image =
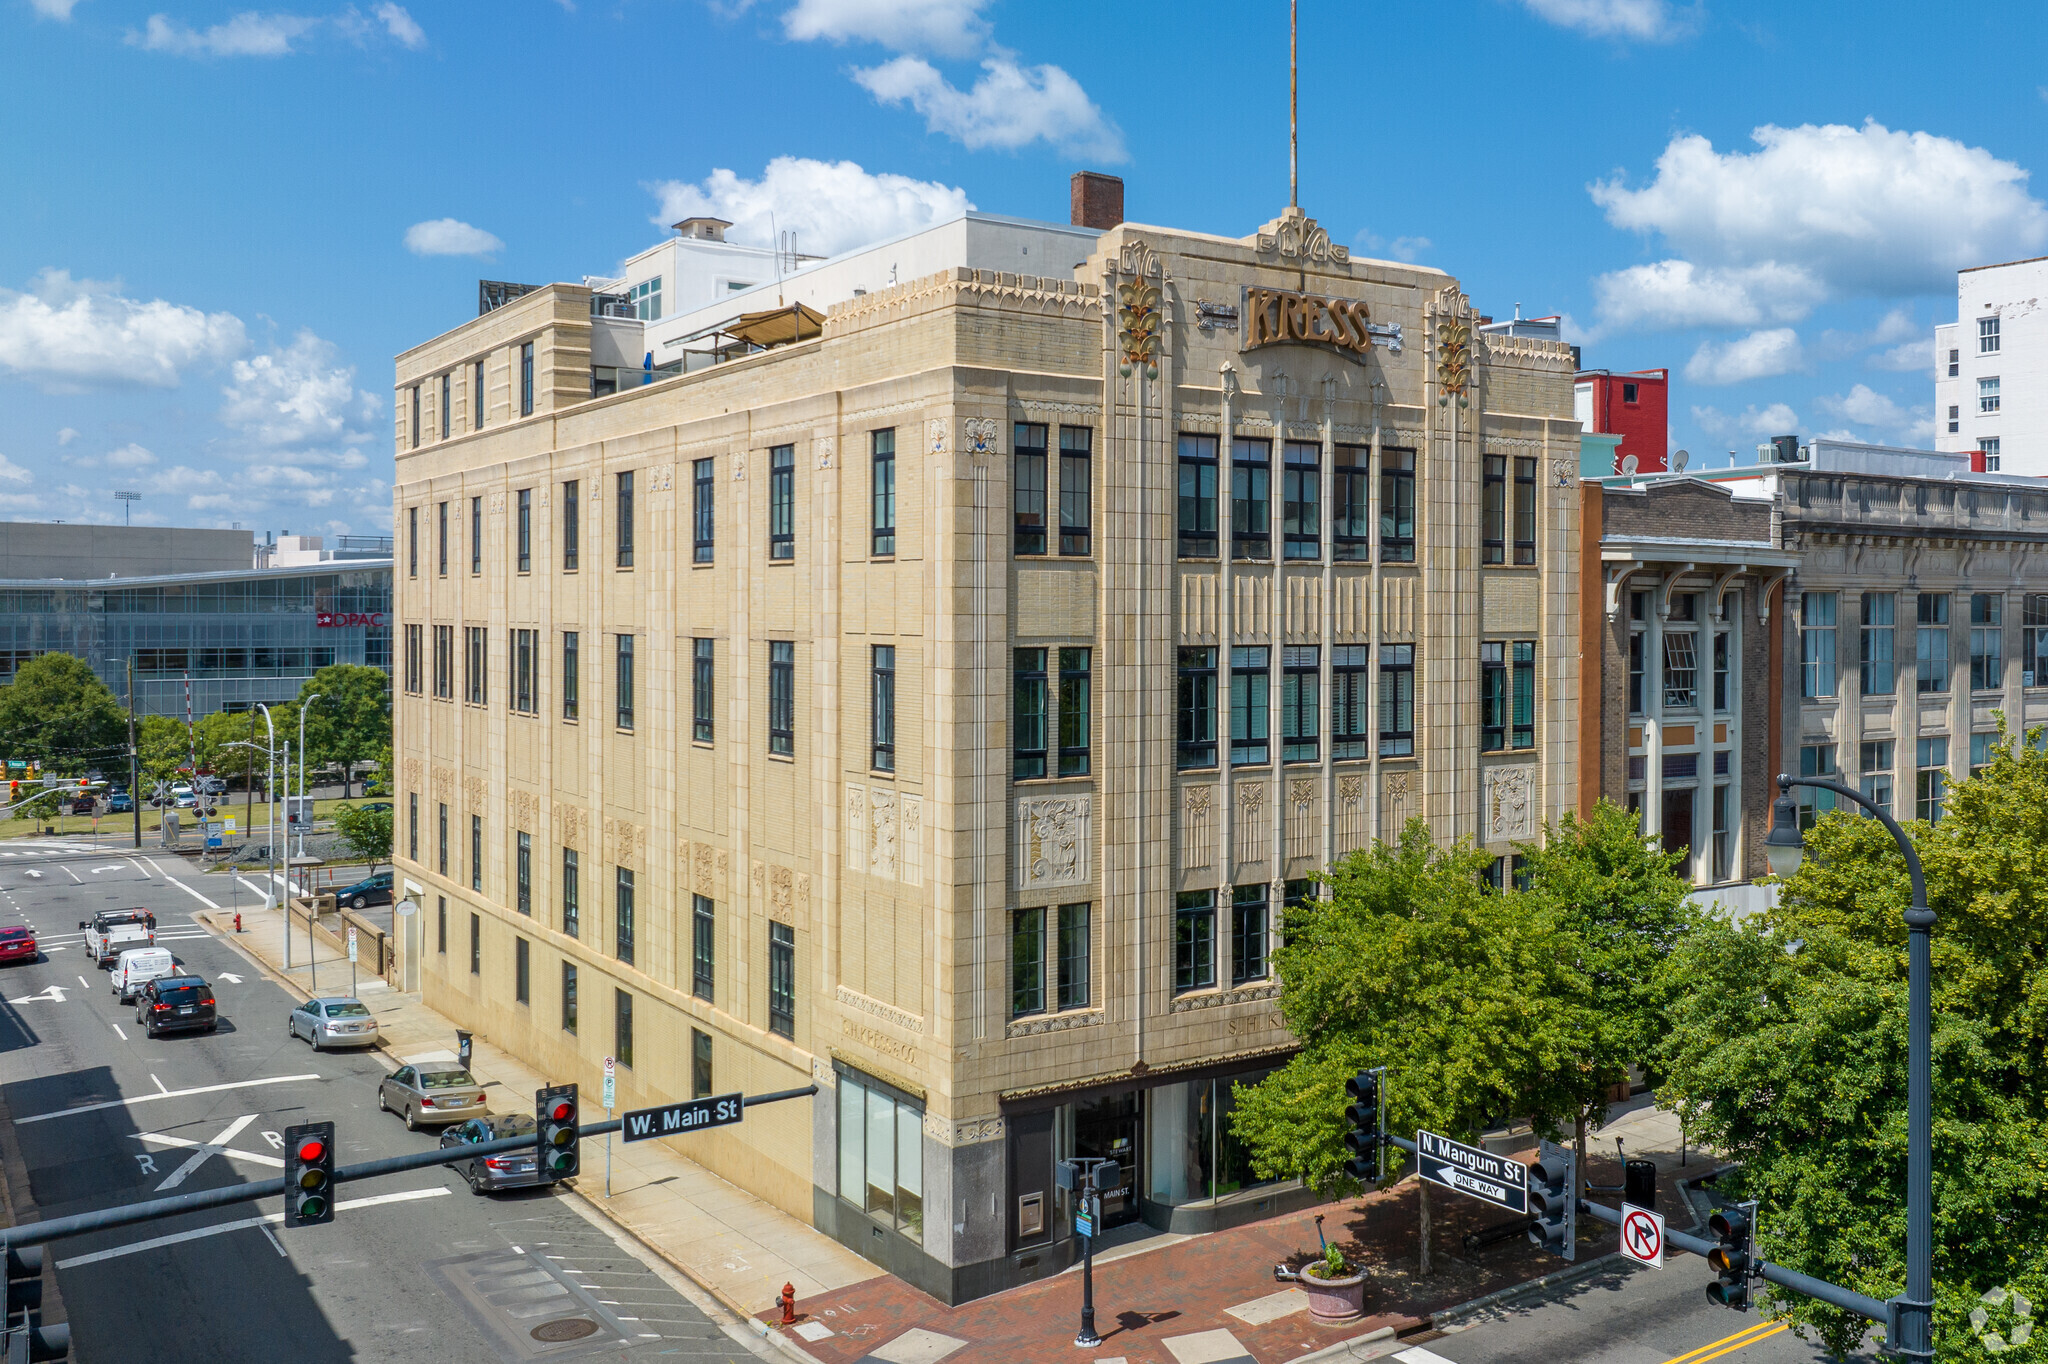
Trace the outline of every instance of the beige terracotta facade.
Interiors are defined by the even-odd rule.
[[[691,1155],[950,1301],[1057,1270],[1073,1256],[1070,1216],[1050,1183],[1056,1155],[1121,1154],[1130,1178],[1118,1207],[1166,1226],[1215,1226],[1292,1196],[1284,1187],[1235,1188],[1222,1120],[1230,1076],[1256,1075],[1289,1054],[1269,965],[1287,885],[1414,818],[1504,851],[1577,803],[1579,452],[1568,347],[1485,334],[1453,278],[1421,267],[1353,259],[1293,212],[1243,240],[1120,225],[1068,279],[953,269],[832,307],[821,336],[606,398],[589,397],[589,291],[550,285],[400,356],[397,363],[398,864],[426,913],[425,999],[594,1097],[620,991],[632,998],[633,1064],[619,1068],[622,1107],[690,1096],[706,1037],[714,1092],[821,1089],[687,1141]],[[1529,705],[1497,752],[1482,753],[1482,652],[1530,643]],[[1270,557],[1233,560],[1231,480],[1266,441]],[[1046,553],[1016,553],[1018,438],[1045,430]],[[1047,778],[1019,778],[1018,670],[1045,649],[1047,731]],[[1215,446],[1215,545],[1182,537],[1182,455]],[[1530,549],[1488,564],[1483,463],[1496,457]],[[1264,696],[1246,679],[1242,708],[1262,707],[1267,749],[1231,751],[1232,654],[1266,649]],[[1391,558],[1379,529],[1401,451],[1414,462],[1413,562]],[[1315,540],[1285,551],[1288,443],[1318,506]],[[876,432],[893,434],[893,553],[874,552]],[[1413,657],[1412,750],[1376,717],[1404,647]],[[893,648],[893,771],[876,771],[876,647]],[[790,753],[771,751],[771,694],[781,645],[794,660]],[[770,1018],[774,935],[793,939],[793,1021]],[[1362,471],[1351,544],[1336,558],[1340,458]],[[1290,697],[1313,678],[1317,725],[1285,763]],[[1213,751],[1185,710],[1213,650]],[[699,641],[709,641],[715,679],[708,740],[696,727]],[[631,728],[618,715],[617,636],[632,637]],[[579,636],[577,716],[564,717],[563,633]],[[632,964],[619,960],[619,869],[632,873]],[[1260,294],[1270,289],[1280,340],[1247,349]],[[578,858],[578,934],[564,932],[564,849]],[[618,564],[622,474],[632,475],[632,563]],[[1061,553],[1061,493],[1088,532],[1085,552]],[[697,990],[697,922],[708,901],[713,983]],[[577,484],[578,563],[564,571],[566,485]],[[1196,911],[1176,904],[1214,890],[1204,981]],[[463,671],[474,630],[486,661],[475,705]],[[563,1028],[563,966],[577,971],[577,1030]],[[697,535],[700,473],[713,488],[709,551]],[[1078,694],[1086,758],[1060,747]],[[1355,665],[1356,705],[1341,735],[1334,703]],[[1062,431],[1088,444],[1088,464],[1061,460]],[[789,557],[770,529],[787,487]],[[1061,473],[1087,468],[1085,510]],[[529,685],[514,631],[536,639]],[[1036,922],[1043,961],[1020,960]],[[520,836],[531,848],[522,914]],[[471,420],[480,362],[485,421]],[[453,655],[436,678],[436,630]]]

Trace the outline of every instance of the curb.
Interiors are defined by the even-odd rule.
[[[1631,1263],[1617,1250],[1585,1262],[1519,1284],[1515,1284],[1433,1313],[1430,1319],[1432,1327],[1439,1330],[1468,1316],[1528,1295],[1536,1294],[1592,1275],[1623,1263]]]
[[[1340,1361],[1377,1358],[1382,1351],[1361,1355],[1354,1351],[1357,1347],[1394,1338],[1397,1333],[1394,1326],[1384,1326],[1364,1334],[1290,1359],[1286,1364],[1335,1364]]]

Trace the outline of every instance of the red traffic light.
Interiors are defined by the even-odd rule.
[[[326,1143],[318,1138],[305,1138],[298,1147],[298,1157],[300,1161],[308,1164],[317,1163],[324,1159],[327,1150]]]
[[[576,1116],[576,1107],[572,1100],[566,1097],[558,1097],[549,1107],[547,1115],[549,1120],[562,1123],[573,1122]]]

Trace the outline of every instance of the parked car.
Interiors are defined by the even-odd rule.
[[[113,814],[132,813],[134,809],[133,797],[126,791],[117,791],[109,794],[108,799],[108,813]]]
[[[387,905],[393,903],[393,875],[390,871],[371,876],[335,893],[337,903],[358,911],[372,905]]]
[[[212,1033],[217,1030],[218,1022],[214,990],[203,978],[187,975],[171,975],[148,981],[136,995],[136,1021],[152,1039],[167,1031],[197,1029]]]
[[[379,801],[374,801],[356,807],[365,812],[391,812],[395,809],[391,802]]]
[[[371,1011],[358,999],[347,997],[331,997],[310,1000],[298,1006],[288,1017],[288,1034],[306,1040],[317,1051],[333,1046],[374,1046],[379,1039],[378,1025]]]
[[[424,1125],[454,1122],[485,1114],[488,1098],[467,1069],[453,1062],[404,1065],[379,1084],[379,1108],[386,1112],[396,1112],[404,1117],[409,1130],[417,1130]]]
[[[181,784],[173,787],[172,791],[175,807],[182,809],[196,808],[198,802],[196,792],[188,785]]]
[[[544,1182],[538,1170],[537,1145],[533,1150],[504,1152],[476,1158],[452,1167],[467,1180],[473,1193],[480,1195],[506,1189],[539,1185]],[[532,1115],[514,1113],[473,1118],[443,1131],[439,1146],[446,1148],[523,1136],[538,1140],[536,1120]]]
[[[120,1004],[129,1004],[149,981],[177,974],[177,965],[169,949],[157,947],[140,947],[123,951],[113,967],[111,985]]]
[[[0,963],[34,962],[40,959],[39,947],[33,930],[25,926],[16,925],[0,928]]]

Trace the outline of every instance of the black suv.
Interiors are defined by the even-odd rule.
[[[192,976],[167,976],[148,981],[136,995],[136,1023],[145,1028],[149,1037],[155,1038],[167,1031],[201,1029],[212,1034],[218,1027],[215,995],[211,986],[201,978]]]

